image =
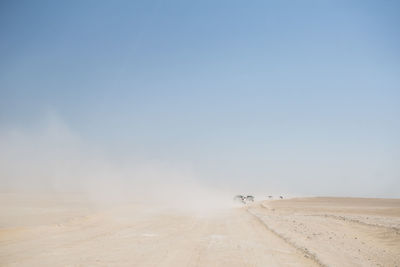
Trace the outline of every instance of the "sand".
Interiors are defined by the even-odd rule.
[[[12,194],[1,193],[0,198],[0,266],[7,266],[270,266],[400,266],[400,200],[347,198],[308,198],[284,200],[265,200],[246,205],[234,206],[209,213],[200,213],[161,208],[145,204],[131,203],[98,205],[77,194],[60,194],[56,196],[48,194]]]

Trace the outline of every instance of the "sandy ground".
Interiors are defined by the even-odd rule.
[[[0,197],[0,266],[7,266],[319,266],[400,266],[400,200],[332,198],[318,198],[265,201],[202,214],[163,209],[130,203],[104,206],[94,205],[79,195],[57,195],[8,194],[2,193]]]

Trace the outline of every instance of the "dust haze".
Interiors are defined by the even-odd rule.
[[[271,199],[265,200],[265,195],[256,195],[256,201],[232,202],[232,195],[243,192],[232,190],[228,182],[226,191],[213,184],[205,184],[188,165],[170,162],[138,160],[137,156],[129,157],[107,155],[101,147],[93,147],[58,118],[53,118],[32,128],[2,129],[0,139],[0,175],[1,179],[0,206],[0,265],[9,266],[64,266],[68,265],[113,266],[241,266],[399,266],[400,203],[398,199],[341,198],[313,198]],[[268,187],[260,187],[260,192]]]
[[[0,137],[0,167],[1,187],[3,192],[32,192],[69,193],[73,192],[83,194],[97,204],[103,204],[131,202],[139,202],[151,203],[162,207],[178,209],[185,211],[209,211],[232,206],[232,193],[225,190],[218,190],[209,185],[201,184],[194,174],[190,167],[169,162],[163,162],[159,160],[143,161],[127,157],[118,159],[108,156],[101,148],[88,146],[82,138],[68,127],[61,119],[54,117],[45,120],[37,127],[29,129],[13,128],[2,129]]]

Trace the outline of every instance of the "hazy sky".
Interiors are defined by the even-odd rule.
[[[400,196],[400,71],[400,1],[333,1],[325,0],[257,1],[87,1],[0,1],[0,129],[3,133],[16,130],[28,135],[40,135],[51,117],[55,117],[88,146],[100,150],[113,160],[129,159],[161,162],[189,168],[196,178],[206,183],[229,187],[234,185],[241,190],[288,192],[298,194],[360,195],[367,196]]]

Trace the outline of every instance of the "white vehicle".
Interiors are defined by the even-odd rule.
[[[251,195],[244,196],[242,195],[236,195],[234,198],[234,200],[245,204],[245,203],[250,202],[254,202],[255,197]]]
[[[234,198],[234,200],[242,203],[245,203],[246,197],[242,195],[236,195]]]
[[[246,196],[246,201],[250,202],[254,202],[255,197],[251,195],[247,195],[249,196]]]

